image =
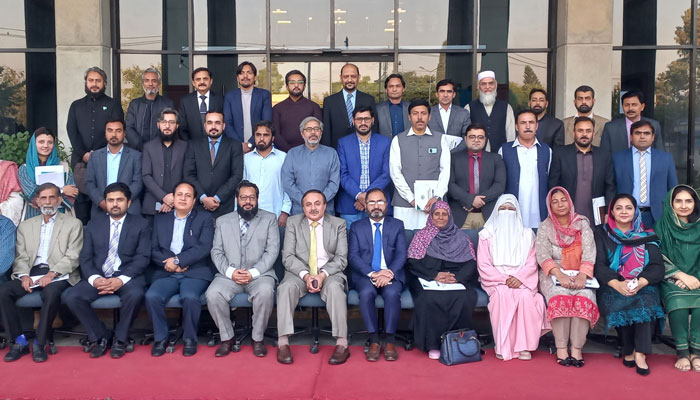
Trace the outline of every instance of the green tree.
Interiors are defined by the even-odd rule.
[[[122,70],[121,105],[126,115],[129,103],[134,99],[143,96],[143,91],[142,78],[144,69],[137,65],[135,65]],[[157,66],[152,64],[148,68],[155,68],[162,73],[162,65],[160,62]],[[159,91],[162,96],[162,84]]]
[[[272,72],[271,77],[271,93],[279,93],[285,87],[284,78],[278,71],[278,65],[275,63],[273,63],[271,69]],[[266,87],[267,83],[267,68],[263,68],[258,71],[257,80],[257,85],[261,87]]]
[[[19,72],[7,66],[0,65],[0,118],[4,120],[9,119],[13,121],[2,121],[1,126],[9,133],[14,134],[10,125],[19,126],[26,126],[26,82],[24,72]]]

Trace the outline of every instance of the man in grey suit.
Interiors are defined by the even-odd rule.
[[[470,112],[464,108],[452,104],[456,94],[455,83],[448,79],[443,79],[436,84],[436,91],[438,100],[438,104],[431,108],[431,117],[428,123],[428,127],[432,133],[439,132],[443,134],[454,136],[460,139],[463,138],[467,128],[471,121],[470,116]],[[456,144],[454,140],[449,140],[448,143],[451,152],[463,151],[466,147],[463,140]]]
[[[405,81],[402,75],[396,73],[388,76],[385,80],[384,85],[388,100],[387,100],[376,105],[377,121],[379,128],[379,133],[390,138],[406,130],[410,127],[410,123],[408,109],[408,102],[403,101],[402,98],[405,88]]]
[[[215,353],[216,357],[227,356],[231,351],[234,340],[234,332],[230,316],[230,301],[238,293],[247,293],[253,305],[252,345],[255,356],[263,357],[268,353],[263,341],[266,327],[274,305],[274,292],[277,278],[273,267],[279,253],[279,230],[275,214],[258,209],[259,188],[254,184],[245,180],[240,182],[236,190],[238,210],[221,216],[216,221],[216,227],[211,257],[218,272],[206,292],[207,305],[210,313],[219,330],[222,343]]]
[[[173,101],[167,97],[161,96],[159,92],[162,81],[162,77],[160,71],[154,68],[147,68],[142,75],[142,80],[144,95],[134,99],[130,102],[127,110],[126,121],[126,135],[129,147],[141,151],[145,143],[157,137],[158,133],[157,124],[157,117],[163,108],[175,108]]]
[[[605,124],[600,145],[601,150],[605,150],[612,154],[631,148],[630,139],[630,128],[633,123],[642,120],[650,122],[656,132],[652,146],[658,150],[665,151],[664,143],[661,134],[661,129],[658,121],[641,116],[645,106],[645,97],[641,91],[629,91],[622,96],[621,100],[623,110],[626,116],[615,119]]]
[[[108,145],[93,152],[86,173],[86,188],[92,203],[91,217],[108,212],[104,197],[104,190],[110,184],[117,182],[125,183],[129,188],[132,194],[132,200],[127,212],[131,214],[141,214],[141,203],[140,199],[143,186],[141,170],[142,164],[140,152],[124,145],[125,132],[124,127],[124,122],[120,120],[114,120],[106,122],[105,133]]]
[[[337,338],[335,350],[328,362],[333,365],[344,363],[350,355],[347,338],[347,309],[346,296],[347,280],[343,272],[348,262],[348,246],[345,220],[326,214],[326,199],[322,191],[313,189],[306,192],[302,198],[304,214],[295,215],[288,218],[282,255],[283,263],[286,270],[285,276],[278,289],[277,304],[278,344],[277,361],[284,364],[291,364],[293,360],[288,337],[294,333],[293,314],[299,299],[308,293],[320,293],[332,323],[332,335]]]

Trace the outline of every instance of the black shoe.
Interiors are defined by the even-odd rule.
[[[635,361],[636,373],[642,376],[646,376],[650,374],[650,369],[647,365],[647,368],[642,368],[637,365]]]
[[[575,366],[573,367],[579,368],[583,367],[585,365],[585,361],[583,358],[581,359],[580,360],[573,357],[570,357],[570,365]]]
[[[4,361],[8,362],[15,361],[22,357],[24,355],[29,354],[29,345],[22,345],[18,343],[13,343],[10,348],[9,352],[4,356]]]
[[[189,338],[185,338],[184,341],[183,355],[186,356],[191,356],[197,353],[197,340],[195,339]]]
[[[106,353],[107,349],[109,346],[109,341],[104,337],[95,342],[90,344],[90,358],[98,358],[102,356]]]
[[[625,367],[629,368],[633,368],[637,365],[636,364],[634,360],[625,360],[623,356],[622,362]]]
[[[159,357],[165,354],[166,350],[166,347],[168,343],[168,339],[160,341],[155,341],[152,348],[151,353],[151,355],[155,357]]]
[[[45,362],[48,358],[48,356],[45,350],[45,345],[40,345],[36,343],[34,343],[32,347],[32,355],[33,361],[38,363],[43,362]]]
[[[126,352],[126,343],[119,340],[115,338],[112,344],[110,351],[110,356],[113,358],[121,358]]]
[[[569,357],[562,359],[557,357],[557,359],[556,360],[559,365],[567,367],[571,365],[570,361],[571,357]]]

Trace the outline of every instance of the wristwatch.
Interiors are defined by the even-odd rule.
[[[248,149],[252,149],[253,147],[253,145],[249,142],[247,142]]]
[[[180,262],[178,256],[175,256],[173,260],[173,262],[174,264],[179,266],[180,264]]]

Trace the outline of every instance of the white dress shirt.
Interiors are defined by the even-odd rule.
[[[443,127],[445,132],[449,131],[448,130],[448,124],[450,116],[452,105],[451,103],[446,110],[442,105],[438,106],[439,111]]]
[[[325,249],[324,245],[323,234],[323,226],[324,220],[323,216],[320,220],[316,221],[318,224],[315,229],[316,238],[316,242],[317,268],[319,273],[324,272],[328,278],[329,274],[322,268],[329,260],[329,256]],[[310,271],[300,271],[299,276],[302,280]],[[313,221],[307,219],[309,226],[309,235],[312,229],[314,229],[311,225]]]
[[[371,219],[370,220],[371,227],[372,231],[372,241],[374,246],[374,239],[376,234],[377,228],[383,236],[384,218],[379,221],[375,221]],[[387,268],[384,251],[382,246],[381,258],[380,269],[385,271]],[[371,275],[376,271],[371,271],[367,274],[371,279]],[[376,227],[375,223],[380,223],[379,229]]]
[[[230,266],[226,269],[225,274],[226,276],[232,278],[234,272],[238,269],[243,269],[247,271],[251,274],[251,280],[256,278],[261,275],[257,268],[246,269],[245,266],[241,266],[241,268],[235,268],[232,266]],[[239,215],[239,229],[242,229],[245,220]],[[240,237],[241,241],[240,246],[243,247],[243,237]],[[249,223],[248,229],[250,229],[250,221],[246,221]],[[247,154],[252,154],[251,152]]]
[[[121,231],[124,225],[125,219],[127,215],[126,214],[119,219],[114,219],[110,216],[109,221],[110,226],[108,242],[114,234],[115,228],[112,222],[119,221],[120,223],[117,229],[117,235],[120,236],[121,235]],[[118,253],[117,252],[116,256],[113,269],[115,273],[119,270],[121,263]],[[92,286],[94,286],[94,281],[103,276],[95,274],[88,278],[88,283]],[[121,275],[116,278],[122,280],[123,284],[127,284],[132,278],[124,275]]]

